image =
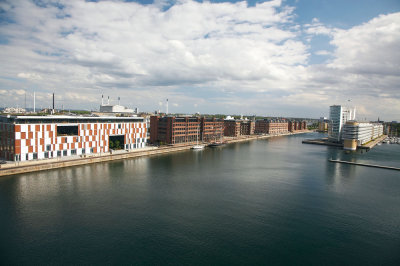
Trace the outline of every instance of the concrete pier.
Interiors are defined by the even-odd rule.
[[[343,147],[343,144],[339,143],[335,143],[328,141],[328,138],[323,138],[321,139],[311,139],[303,140],[302,143],[307,144],[324,145],[328,146]]]
[[[376,168],[387,169],[400,171],[400,168],[396,167],[386,166],[377,165],[364,163],[360,163],[345,161],[330,159],[329,160],[330,162],[339,163],[354,165],[370,167]]]
[[[380,142],[387,138],[387,135],[383,135],[379,137],[378,138],[367,143],[361,146],[360,147],[360,148],[369,149],[373,148],[374,147]]]
[[[323,145],[330,146],[343,147],[343,144],[341,143],[335,143],[328,141],[328,138],[323,138],[321,139],[313,139],[303,140],[302,143],[307,144]],[[376,146],[376,145],[387,137],[387,135],[383,135],[363,145],[361,145],[357,146],[357,149],[366,149],[368,150]]]

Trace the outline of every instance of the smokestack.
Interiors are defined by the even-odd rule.
[[[101,98],[102,102],[101,100],[101,105],[104,105],[103,99],[104,97],[102,94],[102,100]]]
[[[53,109],[53,115],[55,111],[55,95],[53,91],[53,107],[52,111]]]
[[[35,113],[36,112],[35,107],[36,107],[35,100],[35,90],[33,93],[33,112]]]
[[[108,95],[108,104],[107,102],[108,106],[110,104],[110,100]]]
[[[166,99],[166,115],[168,115],[168,99]]]

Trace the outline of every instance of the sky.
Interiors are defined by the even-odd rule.
[[[339,104],[357,107],[357,120],[400,120],[400,0],[334,0],[213,1],[169,0],[120,1],[40,0],[0,0],[0,106],[24,106],[33,108],[33,92],[36,93],[36,107],[50,107],[52,94],[56,94],[56,108],[98,110],[102,94],[114,104],[120,103],[130,108],[138,107],[140,111],[166,110],[166,98],[171,113],[234,114],[268,116],[317,118],[329,115],[329,105]]]

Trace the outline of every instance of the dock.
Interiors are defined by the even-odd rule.
[[[361,146],[359,146],[360,148],[369,149],[373,148],[374,147],[380,142],[387,138],[387,135],[383,135],[379,137],[374,140],[371,141]]]
[[[321,139],[307,139],[302,141],[302,143],[307,144],[324,145],[328,146],[343,147],[343,144],[339,143],[335,143],[328,141],[328,138],[323,138]]]
[[[394,170],[400,171],[400,168],[396,167],[388,166],[384,166],[371,164],[363,163],[359,163],[347,161],[343,161],[339,160],[329,159],[329,162],[340,163],[352,165],[364,166],[369,167],[385,169]]]
[[[307,139],[302,141],[302,143],[307,144],[324,145],[328,146],[343,147],[343,144],[341,143],[337,143],[331,142],[327,139],[329,138],[324,138],[320,139]],[[369,150],[376,146],[377,144],[386,138],[387,138],[387,135],[383,135],[363,145],[359,145],[358,144],[357,149],[365,149]]]

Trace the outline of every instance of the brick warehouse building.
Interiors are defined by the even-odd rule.
[[[224,122],[222,119],[210,118],[202,117],[201,120],[201,140],[204,142],[214,142],[218,141],[222,139],[224,134]]]
[[[224,120],[224,136],[231,136],[236,137],[240,136],[240,121],[231,119],[233,120]]]
[[[291,132],[302,130],[303,130],[307,129],[306,122],[307,121],[289,121],[288,126],[288,131]]]
[[[145,147],[146,143],[146,125],[142,118],[138,117],[89,117],[67,116],[2,116],[0,119],[0,157],[7,160],[22,161],[50,158],[62,157],[74,155],[81,155],[104,152],[110,152],[110,143],[121,143],[120,147],[128,150]]]
[[[255,125],[254,121],[246,120],[245,120],[226,119],[225,121],[224,119],[224,135],[227,136],[233,137],[237,137],[241,135],[253,135],[254,133]]]
[[[222,136],[223,132],[223,121],[214,118],[196,117],[179,117],[167,116],[163,117],[157,116],[152,116],[150,119],[150,142],[154,144],[169,144],[188,143],[198,141],[210,142]]]
[[[288,122],[284,121],[276,120],[262,119],[264,120],[257,120],[255,124],[255,133],[260,134],[281,134],[288,133]]]

